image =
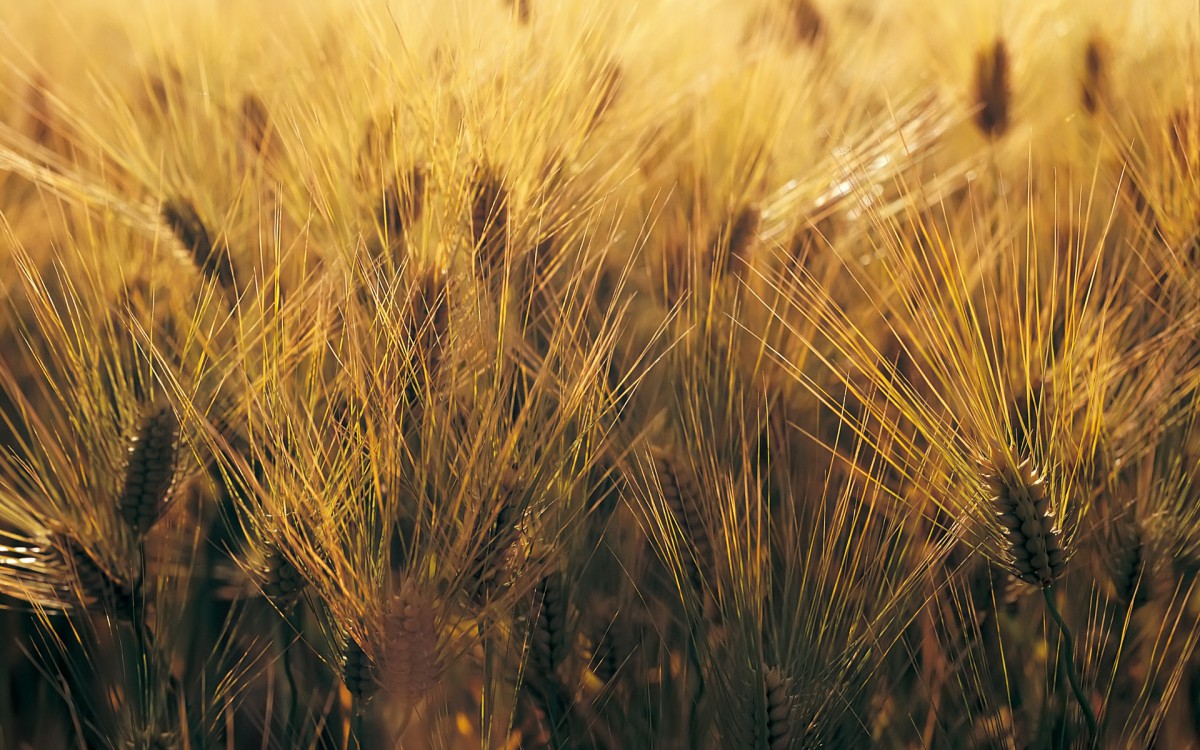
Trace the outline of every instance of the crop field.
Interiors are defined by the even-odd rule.
[[[1200,748],[1200,6],[1193,0],[47,0],[0,0],[0,750],[660,750]]]

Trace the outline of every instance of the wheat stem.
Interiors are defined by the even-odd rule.
[[[282,651],[281,657],[289,694],[287,714],[286,713],[285,736],[289,743],[295,743],[298,739],[296,732],[296,719],[298,712],[298,702],[299,694],[292,661],[292,648],[293,643],[292,634],[298,631],[293,622],[293,617],[290,612],[280,623],[280,640]]]
[[[1096,717],[1082,688],[1073,658],[1074,640],[1059,611],[1053,595],[1054,586],[1042,588],[1046,609],[1057,626],[1064,642],[1064,655],[1067,674],[1074,696],[1082,711],[1094,744],[1098,738],[1098,727]]]
[[[690,629],[688,644],[688,657],[695,671],[696,679],[696,688],[693,700],[693,705],[689,717],[688,731],[689,735],[688,741],[691,748],[696,748],[700,732],[701,713],[699,709],[704,697],[706,688],[698,647],[698,640],[702,635],[701,630],[702,624],[694,621]]]
[[[353,746],[359,750],[363,750],[364,746],[364,707],[360,698],[355,698],[352,714],[351,723],[351,734],[354,739]]]

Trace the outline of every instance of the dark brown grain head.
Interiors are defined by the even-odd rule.
[[[480,166],[476,171],[471,184],[471,204],[470,225],[475,254],[474,266],[477,276],[487,284],[501,277],[507,260],[509,235],[508,192],[498,174],[489,166]]]
[[[1115,521],[1116,531],[1110,539],[1108,554],[1109,575],[1115,599],[1126,607],[1137,609],[1149,602],[1153,592],[1153,554],[1148,533],[1141,523],[1131,520]]]
[[[974,78],[975,121],[980,130],[990,138],[998,138],[1006,132],[1010,126],[1012,96],[1011,85],[1011,65],[1007,48],[1003,39],[997,39],[987,48],[977,53]]]
[[[1108,58],[1107,47],[1102,39],[1097,36],[1092,36],[1087,42],[1084,52],[1084,69],[1081,87],[1081,104],[1087,113],[1094,114],[1102,107],[1108,96]]]
[[[760,219],[759,209],[752,205],[747,205],[738,210],[726,223],[719,233],[710,250],[714,271],[714,278],[722,278],[731,274],[735,275],[744,269],[748,259],[748,252],[756,238]]]
[[[708,569],[712,558],[712,549],[701,509],[703,501],[699,483],[691,467],[677,457],[668,449],[659,447],[652,452],[660,492],[664,504],[683,534],[688,548],[681,551],[690,582],[699,591],[703,590],[704,571]]]
[[[779,269],[784,280],[783,286],[787,285],[785,280],[802,270],[812,270],[821,256],[831,247],[835,231],[834,219],[830,216],[825,215],[803,220],[789,240],[787,246],[786,263]]]
[[[161,115],[167,114],[175,106],[183,104],[183,77],[179,68],[173,65],[167,65],[162,73],[152,73],[147,76],[146,82],[149,108]]]
[[[790,17],[792,37],[796,44],[806,46],[812,46],[821,40],[825,32],[825,22],[823,16],[811,0],[790,0],[788,11]]]
[[[422,165],[414,165],[404,175],[393,180],[385,190],[377,215],[377,220],[393,261],[399,265],[402,260],[407,234],[420,219],[424,211],[426,184],[426,174]]]
[[[388,692],[410,705],[416,705],[440,682],[444,667],[440,646],[439,627],[435,603],[425,591],[410,580],[402,583],[395,597],[391,600],[383,625],[382,649],[379,661],[378,682]]]
[[[515,17],[522,25],[530,24],[532,7],[531,9],[532,0],[505,0]]]
[[[175,477],[180,437],[180,423],[171,404],[160,404],[144,416],[135,436],[130,440],[123,484],[117,507],[122,518],[138,537],[144,536],[162,517],[167,510]]]
[[[208,229],[191,200],[180,197],[174,197],[167,200],[162,206],[161,213],[164,221],[187,251],[190,257],[204,276],[216,282],[219,286],[232,293],[236,293],[236,280],[232,260],[226,250],[214,244]]]
[[[508,567],[510,554],[519,537],[517,511],[513,504],[505,497],[501,497],[490,522],[486,524],[482,537],[482,544],[475,550],[465,576],[464,585],[474,606],[484,606],[501,592],[506,583],[505,574]]]
[[[985,476],[992,493],[992,503],[996,519],[1008,544],[1008,562],[1014,575],[1023,582],[1047,588],[1054,584],[1066,564],[1066,554],[1060,539],[1061,532],[1054,524],[1054,515],[1050,507],[1048,490],[1045,481],[1028,458],[1015,466],[1000,458],[994,458]]]
[[[133,588],[103,565],[81,544],[65,534],[58,534],[53,540],[53,544],[69,573],[72,588],[80,606],[86,611],[101,612],[125,620],[133,618]]]
[[[382,181],[379,176],[382,171],[386,172],[388,167],[393,163],[396,113],[393,108],[370,116],[363,127],[363,135],[355,160],[355,176],[360,185],[369,188],[374,188]]]
[[[450,339],[450,287],[448,275],[443,268],[429,267],[420,272],[410,292],[408,322],[411,327],[409,332],[417,359],[416,368],[426,384],[433,385],[441,368]]]
[[[692,291],[694,287],[693,279],[696,274],[687,242],[683,237],[678,238],[670,238],[663,244],[661,253],[662,285],[663,298],[668,307],[672,307]]]
[[[307,581],[283,551],[277,547],[272,545],[267,549],[260,573],[260,586],[263,595],[282,610],[291,606],[307,586]]]
[[[553,679],[566,654],[567,642],[567,607],[562,574],[552,573],[541,580],[535,589],[534,602],[535,615],[530,644],[530,666],[535,670],[537,675],[545,679]]]
[[[590,667],[593,673],[603,682],[608,684],[613,682],[630,656],[633,646],[625,619],[613,598],[600,599],[594,610],[590,612],[587,619],[599,625],[601,631],[594,637]]]
[[[271,150],[274,134],[274,126],[265,102],[256,94],[252,92],[246,94],[242,100],[240,109],[242,138],[251,153],[259,157],[265,156]]]
[[[763,669],[763,686],[765,701],[765,724],[760,728],[761,735],[759,747],[765,746],[769,750],[785,750],[791,747],[794,736],[795,710],[795,701],[792,691],[793,680],[784,676],[783,672],[777,667]]]
[[[350,638],[343,650],[342,659],[342,678],[348,692],[360,704],[369,700],[379,691],[379,685],[375,663],[357,642]]]

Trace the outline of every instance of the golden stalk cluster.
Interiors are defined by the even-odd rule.
[[[602,748],[1131,748],[1200,746],[1200,29],[1200,11],[1184,0],[863,3],[858,0],[645,0],[624,5],[542,0],[316,0],[213,3],[0,0],[0,628],[0,748]]]

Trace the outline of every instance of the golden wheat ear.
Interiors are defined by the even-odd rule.
[[[445,668],[441,650],[437,613],[431,600],[413,581],[404,581],[391,601],[384,619],[378,677],[379,684],[390,693],[398,697],[410,706],[417,704],[441,682]]]
[[[994,459],[985,472],[993,497],[992,501],[997,521],[1004,529],[1009,546],[1007,562],[1019,580],[1045,588],[1052,586],[1061,573],[1066,561],[1066,553],[1060,542],[1061,530],[1056,527],[1045,482],[1028,458],[1013,468],[1003,459]]]
[[[500,481],[499,490],[500,496],[489,521],[487,517],[480,519],[485,526],[481,536],[483,541],[475,551],[464,576],[464,585],[467,589],[469,600],[477,606],[484,606],[500,593],[506,583],[505,572],[509,557],[521,536],[518,525],[520,511],[512,502],[518,490],[515,469],[506,469]]]
[[[414,404],[425,399],[430,392],[436,391],[451,340],[451,321],[452,293],[449,276],[444,269],[429,267],[420,271],[409,294],[406,322],[415,357],[413,377],[411,387],[415,392],[409,401]]]

